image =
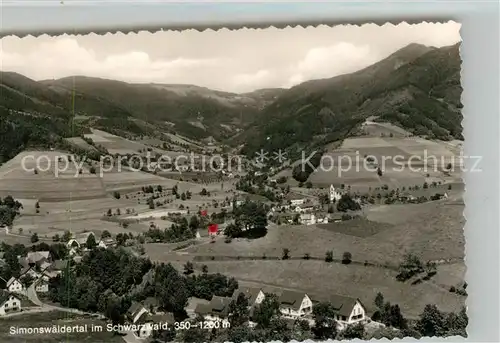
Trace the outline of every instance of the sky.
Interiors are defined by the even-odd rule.
[[[383,26],[368,24],[362,26],[348,25],[332,27],[324,26],[303,28],[220,30],[199,32],[195,30],[149,32],[108,34],[101,36],[94,34],[81,36],[67,35],[55,37],[44,36],[36,37],[5,37],[0,40],[0,69],[4,71],[14,71],[36,80],[54,79],[76,75],[105,78],[134,83],[192,84],[218,90],[240,93],[258,89],[279,87],[288,88],[308,80],[326,78],[355,71],[371,65],[410,43],[416,43],[438,47],[452,45],[460,41],[460,24],[453,22],[443,23],[423,23],[415,25],[401,24],[397,25],[387,24]]]

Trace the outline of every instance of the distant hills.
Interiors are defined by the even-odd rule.
[[[264,89],[242,94],[217,91],[192,85],[138,84],[81,76],[70,77],[56,80],[35,81],[16,73],[4,72],[0,74],[0,105],[3,110],[1,120],[8,120],[7,110],[58,122],[58,126],[66,124],[72,128],[63,134],[70,135],[75,128],[96,127],[120,134],[141,135],[165,131],[178,133],[197,140],[211,137],[232,145],[244,145],[243,152],[251,154],[262,148],[271,150],[324,144],[345,138],[351,134],[368,118],[393,123],[417,135],[441,139],[462,138],[461,115],[460,57],[458,44],[440,49],[416,44],[410,44],[375,64],[356,72],[327,79],[307,81],[289,89]],[[76,126],[74,118],[79,118]]]
[[[459,44],[441,48],[433,48],[415,44],[411,44],[375,64],[356,72],[327,79],[309,81],[298,85],[281,94],[277,99],[258,114],[258,118],[251,127],[247,129],[247,135],[240,135],[239,140],[247,142],[245,152],[251,153],[263,148],[269,151],[286,148],[294,144],[299,145],[324,144],[344,138],[355,131],[357,127],[369,117],[373,117],[398,125],[417,135],[441,139],[462,138],[462,129],[460,72],[461,62],[459,54]]]

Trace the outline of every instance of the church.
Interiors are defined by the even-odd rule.
[[[330,202],[336,202],[341,198],[342,194],[336,190],[332,183],[332,185],[330,187],[329,196]]]

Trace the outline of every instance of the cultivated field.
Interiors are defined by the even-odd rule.
[[[417,185],[421,186],[431,176],[433,181],[445,183],[451,180],[455,181],[459,175],[459,171],[452,172],[448,177],[441,171],[451,162],[457,169],[459,164],[458,156],[459,148],[454,142],[437,142],[415,137],[395,137],[372,137],[350,138],[345,140],[340,148],[327,152],[323,158],[322,169],[312,174],[309,179],[315,186],[322,187],[331,184],[338,185],[343,184],[351,186],[352,190],[363,192],[371,188],[387,185],[392,189]],[[365,163],[365,155],[374,158],[374,163]],[[382,177],[377,174],[377,165],[384,171]]]
[[[270,226],[265,237],[254,240],[235,239],[230,244],[219,241],[213,244],[191,247],[186,250],[194,255],[253,256],[259,257],[263,255],[280,257],[284,248],[290,249],[290,256],[301,257],[306,253],[323,258],[327,250],[333,250],[335,258],[341,258],[345,251],[351,252],[353,260],[362,262],[367,261],[381,264],[398,265],[405,253],[410,252],[419,256],[422,260],[459,259],[464,258],[464,241],[463,228],[465,221],[462,214],[464,206],[441,201],[421,204],[374,206],[366,210],[368,220],[360,219],[343,222],[307,226],[277,225]]]
[[[84,199],[98,199],[106,196],[102,183],[98,176],[90,173],[86,167],[82,165],[82,174],[79,174],[77,165],[72,162],[67,163],[59,161],[57,157],[68,156],[65,153],[56,151],[27,151],[20,154],[0,167],[0,196],[12,195],[14,198],[31,199],[36,199],[40,201],[60,201]]]

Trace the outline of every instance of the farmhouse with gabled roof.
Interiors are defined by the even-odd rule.
[[[312,313],[312,302],[307,293],[284,290],[279,298],[280,308],[281,313],[285,316],[293,318],[298,318]]]

